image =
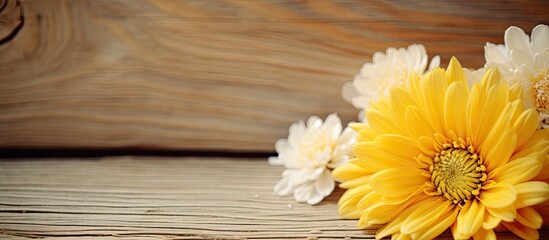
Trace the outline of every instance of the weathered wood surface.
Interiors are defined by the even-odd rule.
[[[502,43],[504,30],[510,25],[517,25],[530,31],[537,23],[549,23],[549,1],[472,1],[359,1],[229,0],[225,1],[171,0],[23,0],[25,25],[13,39],[0,45],[0,147],[131,148],[273,151],[275,140],[286,135],[289,124],[312,115],[325,116],[335,111],[347,121],[356,119],[356,111],[342,100],[340,94],[342,84],[351,80],[362,64],[370,60],[373,53],[391,47],[404,47],[413,43],[423,43],[431,56],[441,54],[443,63],[455,54],[465,66],[480,67],[483,62],[483,47],[486,41]],[[0,34],[8,34],[17,26],[20,9],[16,7],[16,0],[0,0],[9,4],[0,14]]]
[[[0,160],[0,239],[33,238],[60,239],[276,239],[298,238],[303,239],[328,239],[333,238],[372,239],[375,230],[356,230],[356,220],[341,220],[336,209],[336,201],[342,193],[340,189],[316,206],[296,203],[289,197],[285,198],[277,197],[272,190],[283,168],[269,166],[265,159],[242,159],[119,157],[98,159]],[[498,233],[499,237],[506,239],[516,239],[509,233]],[[542,239],[549,236],[548,228],[541,231]],[[446,234],[442,237],[448,239],[450,235]]]

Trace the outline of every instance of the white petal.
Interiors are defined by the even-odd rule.
[[[504,45],[497,45],[490,43],[486,43],[485,48],[484,46],[485,52],[485,56],[486,62],[490,63],[491,62],[498,63],[502,63],[507,62],[510,60],[508,51],[506,50]]]
[[[509,51],[515,50],[519,50],[525,53],[528,57],[533,58],[533,55],[532,50],[530,46],[529,36],[521,29],[517,27],[513,26],[510,26],[505,32],[505,39],[506,47],[507,47]]]
[[[326,146],[320,151],[316,152],[315,157],[314,155],[315,160],[311,162],[315,162],[319,164],[317,165],[314,164],[310,166],[316,166],[320,165],[323,168],[329,163],[332,157],[332,149],[330,146]]]
[[[337,145],[348,145],[352,144],[355,140],[355,134],[353,130],[350,128],[348,127],[344,129],[335,143]]]
[[[548,48],[544,50],[543,51],[543,59],[545,63],[545,68],[541,70],[545,71],[549,70],[549,48]]]
[[[306,131],[306,127],[302,120],[297,123],[295,123],[290,126],[289,130],[288,143],[293,146],[296,146],[298,143],[302,138]]]
[[[535,27],[532,31],[531,37],[532,47],[535,53],[540,53],[544,51],[545,49],[549,48],[549,27],[546,25],[540,24]]]
[[[342,88],[342,97],[346,102],[351,104],[352,103],[352,99],[358,97],[360,94],[356,89],[353,84],[352,82],[348,82],[344,84]]]
[[[307,128],[317,128],[321,126],[323,121],[318,117],[316,116],[310,116],[307,122]]]
[[[505,79],[509,79],[513,77],[515,68],[514,67],[510,61],[503,63],[487,62],[484,68],[486,69],[493,68],[498,68],[502,75]]]
[[[312,182],[307,182],[295,188],[294,193],[294,197],[296,201],[301,202],[306,202],[308,198],[312,195],[312,193],[314,190],[314,186]]]
[[[280,158],[272,156],[273,157],[269,157],[268,159],[268,163],[271,165],[282,165],[284,164],[284,160],[283,162]]]
[[[437,55],[433,57],[429,65],[428,71],[432,70],[434,68],[439,66],[440,64],[440,56]]]
[[[534,68],[533,57],[528,55],[526,52],[516,49],[510,51],[512,64],[517,69],[521,69],[519,68],[525,67],[531,72],[535,72]]]
[[[304,184],[304,183],[315,179],[321,174],[316,174],[315,171],[317,169],[304,168],[302,169],[287,169],[283,171],[282,176],[287,181],[288,185],[289,185],[294,188],[297,186]]]
[[[291,194],[293,190],[294,190],[292,185],[289,183],[289,179],[284,177],[276,183],[274,187],[274,191],[277,195],[282,196],[287,196]]]
[[[279,139],[275,144],[275,149],[277,152],[278,153],[282,153],[286,152],[293,151],[293,149],[290,145],[286,139]]]
[[[522,79],[521,81],[530,81],[536,73],[535,70],[531,69],[533,68],[533,64],[531,65],[523,64],[519,69],[515,75],[517,78],[517,74],[518,74],[522,75],[517,79]]]
[[[310,181],[316,181],[321,175],[325,170],[325,168],[323,167],[318,167],[320,168],[312,169],[308,169],[308,176],[307,180]]]
[[[349,155],[347,155],[341,154],[343,155],[339,155],[333,158],[332,159],[327,165],[328,168],[334,169],[344,164],[349,161],[350,158]]]
[[[339,118],[336,113],[331,113],[326,119],[323,126],[325,131],[328,133],[328,138],[330,142],[336,141],[340,134],[342,130],[341,120]]]
[[[320,193],[323,197],[330,195],[333,191],[335,187],[335,183],[330,171],[326,169],[322,174],[315,182],[315,186],[316,192]]]
[[[307,200],[307,202],[309,205],[313,205],[317,204],[323,200],[323,196],[319,193],[315,191],[313,193],[312,191]]]
[[[365,116],[365,112],[366,111],[362,110],[358,113],[357,120],[358,118],[359,122],[367,123],[367,120]]]
[[[471,83],[475,81],[473,80],[473,76],[472,72],[469,69],[465,68],[463,68],[463,72],[467,81],[469,89],[470,88],[472,87]]]
[[[549,64],[546,64],[543,55],[543,53],[544,52],[535,54],[534,59],[534,67],[537,73],[538,72],[542,72],[546,70],[547,69],[547,65],[549,65]],[[548,49],[549,51],[549,48]]]
[[[380,52],[375,52],[373,55],[372,59],[373,63],[381,62],[385,60],[386,58],[385,54]],[[389,52],[389,49],[387,49],[387,52]]]
[[[368,95],[362,95],[362,96],[355,98],[352,103],[355,108],[360,109],[367,109],[369,106],[369,102],[371,101],[372,97]]]

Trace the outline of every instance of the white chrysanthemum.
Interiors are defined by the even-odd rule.
[[[476,83],[477,83],[481,82],[482,78],[484,75],[486,71],[486,69],[484,68],[480,68],[475,70],[471,70],[466,68],[463,68],[465,77],[467,81],[469,88],[470,88]]]
[[[331,173],[331,169],[343,164],[350,158],[352,144],[354,143],[354,132],[348,128],[342,131],[342,126],[339,117],[335,114],[330,114],[324,123],[320,118],[313,116],[308,119],[307,125],[302,121],[295,123],[290,126],[288,139],[281,139],[277,141],[275,147],[279,157],[269,157],[269,163],[273,165],[283,165],[287,168],[282,174],[282,179],[275,185],[274,190],[279,196],[287,196],[292,194],[297,202],[306,202],[312,205],[319,203],[323,198],[331,194],[335,187],[335,183]]]
[[[342,91],[343,99],[350,103],[356,108],[362,110],[367,109],[369,104],[370,100],[375,99],[379,96],[386,96],[392,86],[399,85],[403,85],[412,71],[422,76],[427,70],[428,57],[424,46],[420,44],[412,44],[407,49],[403,48],[396,49],[394,48],[387,48],[386,53],[376,52],[372,57],[373,62],[364,64],[359,73],[355,75],[354,80],[344,85]],[[435,56],[429,64],[429,70],[435,67],[439,66],[440,60],[439,56]]]
[[[505,79],[512,85],[518,83],[522,85],[525,103],[529,107],[534,107],[538,110],[540,118],[540,127],[549,128],[549,27],[546,25],[538,25],[532,31],[531,38],[520,28],[512,26],[507,29],[504,37],[505,45],[497,45],[490,43],[486,44],[485,49],[486,67],[498,67]]]

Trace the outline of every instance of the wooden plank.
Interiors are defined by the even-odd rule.
[[[258,238],[270,235],[274,237],[307,237],[320,230],[323,236],[342,236],[348,233],[362,235],[354,229],[354,221],[341,221],[335,211],[335,197],[330,198],[318,206],[312,207],[274,196],[271,190],[280,169],[267,167],[264,162],[229,160],[207,160],[187,159],[180,161],[165,159],[140,159],[122,158],[85,161],[32,161],[2,162],[0,170],[1,224],[3,234],[12,234],[17,236],[86,237],[147,235],[197,237],[219,237],[240,236]]]
[[[356,230],[356,220],[342,220],[337,213],[336,203],[343,191],[339,189],[317,206],[295,203],[291,197],[277,197],[272,190],[283,168],[268,165],[265,160],[204,158],[112,157],[99,159],[86,159],[6,160],[0,161],[0,238],[93,239],[285,239],[293,238],[324,239],[350,237],[354,239],[372,239],[376,229]],[[502,239],[515,239],[510,233],[497,233]],[[549,229],[542,229],[541,236],[548,237]],[[441,239],[447,239],[451,236],[446,233]]]
[[[258,151],[273,151],[274,141],[286,135],[289,124],[312,115],[324,116],[337,111],[345,122],[356,119],[356,111],[342,100],[340,94],[342,84],[351,80],[362,64],[370,60],[373,53],[391,47],[404,47],[413,43],[424,43],[430,55],[441,55],[444,63],[453,55],[458,56],[465,66],[480,67],[483,62],[483,47],[486,41],[502,43],[504,30],[511,24],[529,30],[537,24],[549,22],[547,1],[487,1],[478,2],[444,1],[439,2],[409,1],[310,1],[276,0],[253,1],[243,0],[211,1],[177,0],[23,0],[25,25],[14,38],[0,46],[0,147],[115,148],[133,148]],[[1,0],[11,6],[0,14],[0,33],[7,34],[17,26],[18,9],[14,0]]]

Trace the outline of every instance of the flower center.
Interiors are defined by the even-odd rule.
[[[325,166],[331,156],[332,148],[327,136],[322,132],[316,129],[311,129],[302,137],[306,140],[300,142],[299,149],[299,158],[305,161],[306,164],[315,167]]]
[[[429,170],[431,173],[431,180],[433,185],[437,191],[434,195],[438,195],[442,196],[456,204],[465,202],[474,196],[479,195],[482,182],[487,178],[485,173],[486,168],[482,163],[482,158],[475,153],[466,149],[449,147],[439,153],[437,153]]]
[[[549,72],[542,72],[535,76],[533,80],[533,85],[531,91],[531,95],[537,110],[541,113],[549,113]]]

